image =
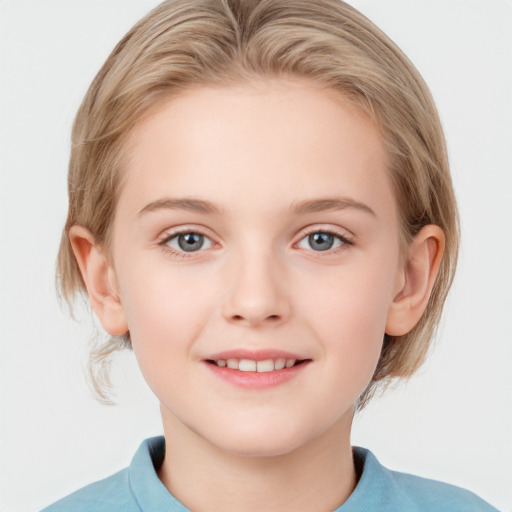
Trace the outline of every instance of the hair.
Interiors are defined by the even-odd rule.
[[[398,206],[402,246],[406,247],[423,226],[434,223],[444,231],[446,245],[440,269],[424,314],[413,330],[404,336],[384,336],[382,352],[371,382],[358,401],[357,407],[361,409],[379,387],[385,387],[394,378],[408,378],[422,365],[440,318],[443,306],[455,272],[459,241],[458,215],[451,180],[443,131],[435,105],[427,86],[411,62],[387,36],[357,10],[340,0],[169,0],[160,4],[134,26],[117,45],[94,79],[78,111],[73,128],[68,180],[69,209],[58,256],[57,281],[61,296],[71,305],[75,296],[87,294],[67,233],[72,225],[80,225],[88,228],[98,243],[108,247],[119,192],[125,142],[135,125],[166,100],[193,86],[227,86],[252,82],[259,79],[301,77],[335,90],[368,114],[381,130],[389,153],[389,173]],[[109,338],[90,353],[89,369],[96,397],[108,403],[108,361],[113,352],[132,345],[128,333],[123,338]]]

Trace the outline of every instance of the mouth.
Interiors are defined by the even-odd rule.
[[[270,348],[251,349],[240,348],[207,355],[202,362],[210,369],[212,374],[231,385],[247,390],[263,390],[273,388],[295,379],[301,375],[313,360],[296,353]]]
[[[226,368],[243,372],[266,373],[281,371],[304,364],[312,360],[309,359],[304,359],[282,358],[260,360],[245,358],[231,358],[219,359],[207,359],[206,363],[222,368]]]

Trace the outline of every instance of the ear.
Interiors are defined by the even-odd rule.
[[[112,335],[123,335],[129,330],[122,305],[118,294],[115,274],[102,249],[96,242],[93,236],[88,229],[81,226],[71,226],[69,233],[70,242],[88,293],[90,303],[105,330]]]
[[[393,336],[402,336],[411,331],[420,320],[425,310],[440,267],[445,245],[445,238],[442,229],[435,225],[427,225],[420,230],[409,247],[408,255],[401,272],[400,287],[394,298],[388,313],[386,324],[386,334]]]

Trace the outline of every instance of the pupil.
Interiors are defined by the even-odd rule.
[[[332,247],[334,242],[334,236],[328,233],[322,233],[320,232],[309,235],[308,240],[310,245],[312,249],[320,251],[328,250]]]
[[[178,244],[183,251],[192,252],[201,249],[205,238],[201,235],[196,233],[187,233],[185,234],[179,235],[178,240]]]

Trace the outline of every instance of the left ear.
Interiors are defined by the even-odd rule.
[[[435,225],[427,225],[420,230],[409,247],[408,255],[402,270],[401,288],[395,296],[388,312],[385,333],[391,336],[402,336],[411,331],[420,320],[425,310],[440,267],[445,245],[445,238],[442,229]]]

